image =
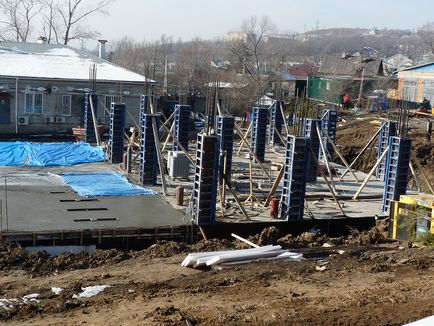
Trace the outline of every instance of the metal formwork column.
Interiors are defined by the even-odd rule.
[[[226,154],[226,175],[229,181],[231,177],[231,172],[233,152],[234,125],[235,121],[234,117],[224,116],[216,116],[216,123],[215,127],[216,133],[218,139],[219,155],[219,173],[224,172],[224,168],[225,152]]]
[[[389,209],[391,201],[395,201],[399,199],[399,196],[405,194],[406,192],[408,180],[409,165],[411,157],[411,138],[389,137],[389,151],[387,155],[385,170],[385,182],[383,196],[382,211],[386,213]]]
[[[391,137],[396,136],[397,130],[397,122],[395,121],[384,121],[381,126],[381,130],[379,135],[379,139],[377,159],[378,160],[381,156],[388,145],[390,136]],[[384,178],[385,176],[386,164],[385,160],[378,165],[376,173],[376,177],[379,178]]]
[[[316,161],[313,157],[313,155],[319,153],[320,147],[320,143],[318,134],[316,128],[317,124],[321,124],[321,121],[316,119],[306,119],[305,122],[304,134],[309,140],[310,150],[308,151],[309,155],[309,159],[307,162],[308,168],[306,176],[306,182],[316,182],[317,178],[317,165]]]
[[[174,136],[184,148],[188,152],[188,143],[189,133],[190,117],[191,107],[188,105],[176,105],[175,107],[176,113],[174,118],[175,120]],[[181,151],[181,149],[178,144],[178,143],[174,141],[172,147],[172,151]]]
[[[336,142],[337,121],[338,117],[338,111],[334,110],[327,109],[322,111],[323,118],[321,121],[322,132],[327,134],[334,143]],[[326,144],[326,148],[329,155],[329,160],[333,162],[334,156],[334,151],[333,147],[328,140],[327,137],[323,136],[323,143]],[[323,161],[323,154],[321,150],[319,150],[319,158]]]
[[[218,157],[218,144],[217,137],[213,135],[198,134],[196,158],[195,175],[193,190],[193,214],[195,218],[195,223],[198,225],[211,224],[215,223],[216,202],[217,192]]]
[[[261,162],[263,162],[265,157],[266,134],[267,130],[267,120],[268,110],[264,108],[260,108],[254,107],[253,112],[252,131],[251,142],[253,151]]]
[[[86,93],[85,96],[84,107],[85,105],[84,112],[84,119],[85,137],[85,141],[89,143],[96,142],[96,137],[95,130],[90,101],[92,101],[94,112],[95,117],[97,116],[97,112],[98,96],[95,94]]]
[[[147,114],[143,114],[141,121],[141,127],[142,135],[141,139],[140,156],[140,183],[143,185],[155,185],[157,182],[158,165],[156,148],[155,143],[153,129],[152,124],[152,120],[155,116],[159,117],[159,115]],[[158,124],[159,119],[156,119]]]
[[[109,136],[110,152],[110,156],[109,158],[110,162],[115,164],[123,162],[124,142],[125,115],[126,109],[125,104],[118,104],[112,103],[110,110],[110,131]]]
[[[282,109],[283,105],[283,101],[277,101],[272,107],[270,110],[270,114],[269,135],[269,143],[272,145],[280,145],[282,142],[279,136],[279,133],[281,136],[282,132],[283,120],[281,107]]]
[[[142,117],[146,114],[148,113],[148,105],[149,97],[146,95],[142,95],[140,101],[140,112],[139,121],[142,121]]]
[[[304,202],[306,187],[306,175],[309,157],[309,140],[304,137],[288,136],[286,148],[286,153],[284,166],[283,185],[280,204],[280,219],[289,220],[302,220],[304,213]]]

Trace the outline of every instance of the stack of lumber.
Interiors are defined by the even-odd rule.
[[[208,266],[209,267],[222,267],[243,264],[255,261],[264,260],[287,259],[285,260],[300,261],[303,257],[303,255],[298,253],[293,253],[283,249],[278,245],[269,245],[265,246],[248,249],[235,250],[194,253],[190,253],[181,264],[182,266],[187,267],[199,268]]]

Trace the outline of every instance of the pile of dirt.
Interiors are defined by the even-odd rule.
[[[279,238],[280,232],[275,226],[271,226],[273,227],[266,228],[260,233],[257,244],[260,246],[269,245],[275,245],[277,242]]]
[[[194,325],[196,322],[194,318],[190,315],[178,309],[173,306],[166,307],[158,307],[152,312],[145,315],[144,318],[149,322],[161,324],[167,325],[166,324],[183,326],[186,325]]]
[[[422,166],[428,166],[434,164],[434,144],[432,143],[415,143],[414,145],[415,149],[414,149],[416,156],[419,160]]]
[[[375,226],[370,229],[371,230],[361,232],[356,230],[351,230],[350,234],[344,243],[349,246],[357,246],[374,245],[378,244],[389,243],[393,241],[388,238],[388,231],[389,219],[383,219],[377,221]]]
[[[396,250],[373,252],[368,251],[361,254],[358,260],[369,262],[373,264],[374,268],[383,267],[383,270],[387,268],[395,267],[400,265],[404,265],[409,266],[418,270],[431,268],[434,264],[434,251],[426,249],[414,248],[408,248],[404,250],[404,248],[401,250]]]
[[[68,253],[63,253],[57,256],[51,256],[46,252],[27,252],[17,244],[0,245],[0,270],[24,270],[29,272],[33,275],[45,275],[61,271],[93,268],[102,266],[113,265],[131,258],[143,258],[149,260],[159,258],[167,258],[182,253],[225,250],[251,248],[251,246],[238,240],[233,241],[216,239],[202,240],[192,245],[171,241],[160,241],[146,249],[138,252],[127,252],[115,249],[107,250],[97,250],[91,254],[84,252],[78,254]],[[326,244],[334,246],[344,245],[349,246],[361,246],[386,243],[390,241],[387,234],[388,220],[380,220],[375,227],[367,231],[352,230],[347,237],[332,238],[317,232],[306,232],[298,236],[294,236],[290,234],[280,237],[280,230],[275,227],[264,228],[262,232],[248,238],[248,240],[260,246],[278,244],[285,248],[311,248],[320,247]]]
[[[84,252],[77,254],[67,253],[63,253],[57,256],[50,256],[46,251],[29,253],[17,244],[8,244],[0,246],[0,270],[24,270],[30,272],[35,275],[39,275],[48,274],[62,270],[67,270],[84,269],[98,267],[104,265],[109,265],[118,263],[131,257],[131,255],[123,251],[114,249],[106,250],[97,250],[91,254]]]
[[[148,248],[138,253],[139,256],[143,256],[148,259],[161,258],[165,258],[184,252],[188,250],[187,244],[171,241],[159,241]]]
[[[189,250],[192,252],[199,252],[218,251],[225,250],[229,249],[234,248],[234,244],[230,241],[226,239],[210,239],[208,240],[201,240],[198,242],[194,244],[188,246]]]
[[[248,240],[261,246],[271,244],[278,244],[285,248],[291,248],[295,249],[302,248],[315,248],[324,246],[325,244],[333,246],[363,246],[368,245],[388,243],[392,241],[388,237],[388,231],[389,219],[383,219],[377,221],[375,226],[370,229],[365,231],[351,230],[349,236],[332,237],[313,231],[305,232],[297,236],[293,236],[292,234],[288,234],[282,237],[279,237],[280,231],[275,227],[265,228],[261,233],[248,238]],[[247,248],[249,246],[243,243],[241,245],[237,242],[237,247]]]
[[[257,245],[261,246],[270,245],[274,245],[278,244],[278,240],[280,236],[280,232],[278,228],[274,226],[266,228],[265,228],[258,234],[256,234],[247,238],[247,240]],[[238,249],[245,249],[252,248],[250,245],[244,242],[239,240],[235,240],[233,243],[235,248]]]
[[[278,244],[285,248],[295,248],[293,249],[302,248],[311,248],[320,247],[327,243],[331,245],[339,245],[343,244],[343,238],[331,238],[316,232],[305,232],[300,235],[294,237],[293,235],[289,234],[279,239],[278,240]]]

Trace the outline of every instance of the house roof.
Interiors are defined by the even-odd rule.
[[[383,67],[382,60],[377,58],[365,58],[362,56],[352,57],[354,56],[325,56],[318,70],[318,74],[324,75],[341,76],[359,76],[362,74],[363,68],[366,69],[364,73],[365,77],[370,77],[383,76]]]
[[[288,81],[294,81],[297,79],[294,76],[285,71],[281,70],[280,70],[275,73],[283,79],[281,80]]]
[[[294,65],[288,69],[288,73],[298,79],[302,78],[306,78],[315,74],[318,68],[316,65],[310,64],[302,64],[298,65]]]
[[[48,79],[83,80],[89,80],[89,71],[91,66],[95,63],[97,72],[96,77],[96,81],[122,82],[131,83],[146,83],[144,82],[156,83],[154,81],[134,72],[133,72],[86,52],[63,45],[27,43],[0,42],[0,76],[27,78]]]
[[[385,59],[385,61],[389,61],[392,60],[397,59],[397,58],[401,60],[401,59],[404,60],[412,61],[411,59],[404,55],[399,53],[398,53],[396,54],[395,54]]]
[[[430,62],[432,63],[427,63],[420,65],[419,65],[404,69],[401,71],[434,71],[434,62]]]

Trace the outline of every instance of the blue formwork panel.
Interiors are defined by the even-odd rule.
[[[334,110],[327,109],[322,111],[323,118],[321,121],[321,128],[322,132],[327,134],[333,143],[336,143],[336,133],[337,129],[338,111]],[[327,152],[329,156],[328,158],[330,162],[334,160],[334,150],[332,145],[325,135],[322,138],[324,144],[326,144]],[[320,160],[324,160],[322,151],[320,148],[319,155]]]
[[[397,121],[384,121],[381,126],[381,130],[379,136],[378,150],[377,155],[377,160],[379,159],[387,147],[389,142],[389,138],[397,135]],[[376,177],[384,179],[385,175],[386,165],[386,159],[378,165],[376,172]]]
[[[160,120],[159,115],[147,114],[143,114],[141,122],[141,135],[142,133],[140,148],[140,169],[139,173],[140,183],[143,185],[155,185],[157,182],[158,166],[157,153],[155,144],[154,135],[152,124],[152,119],[156,119],[157,123],[157,128],[158,130],[159,120]]]
[[[284,166],[283,185],[280,204],[280,211],[279,218],[287,221],[302,220],[304,213],[304,202],[306,187],[306,178],[309,156],[309,140],[304,137],[298,137],[290,135],[287,140],[285,160]]]
[[[316,126],[322,122],[317,119],[306,119],[304,127],[304,136],[309,139],[309,143],[310,147],[309,151],[309,159],[307,163],[308,167],[306,175],[306,182],[316,182],[317,178],[317,170],[318,166],[316,161],[312,156],[318,154],[320,149],[320,143],[318,134]]]
[[[215,224],[217,189],[218,167],[218,140],[216,136],[210,135],[198,134],[196,155],[195,174],[193,189],[193,212],[196,224],[198,225]]]
[[[142,121],[142,117],[146,114],[148,113],[148,107],[149,97],[145,95],[141,95],[140,102],[140,106],[139,121]]]
[[[91,107],[90,105],[90,101],[92,101],[94,112],[95,117],[97,116],[98,98],[97,94],[93,94],[87,93],[86,95],[85,93],[84,110],[84,122],[85,136],[85,140],[86,142],[91,143],[96,142],[96,137],[94,124]]]
[[[224,154],[226,151],[226,175],[229,180],[231,179],[232,162],[233,154],[234,125],[235,121],[234,117],[226,116],[216,116],[215,129],[218,140],[219,158],[218,167],[219,173],[224,172]]]
[[[182,145],[187,152],[188,150],[188,146],[189,130],[190,120],[191,106],[187,105],[175,105],[176,112],[174,117],[175,121],[174,136],[178,141]],[[173,151],[181,151],[180,147],[176,141],[173,141],[172,147]]]
[[[253,115],[252,124],[252,129],[251,146],[253,151],[261,162],[263,162],[265,157],[266,136],[267,130],[267,124],[268,110],[264,108],[260,108],[254,107],[252,111]]]
[[[124,143],[124,139],[125,119],[126,108],[125,104],[118,104],[112,103],[110,110],[110,130],[109,134],[110,154],[109,159],[111,163],[115,164],[123,162]]]
[[[283,119],[282,113],[283,105],[283,101],[276,101],[276,103],[274,104],[270,110],[269,115],[270,113],[269,122],[269,143],[272,145],[278,145],[282,144],[282,142],[278,134],[282,135]]]
[[[406,194],[408,180],[410,159],[411,159],[411,138],[389,137],[389,143],[388,141],[389,150],[386,161],[385,172],[385,182],[383,194],[382,209],[383,213],[389,211],[390,203],[399,199],[399,196]]]

